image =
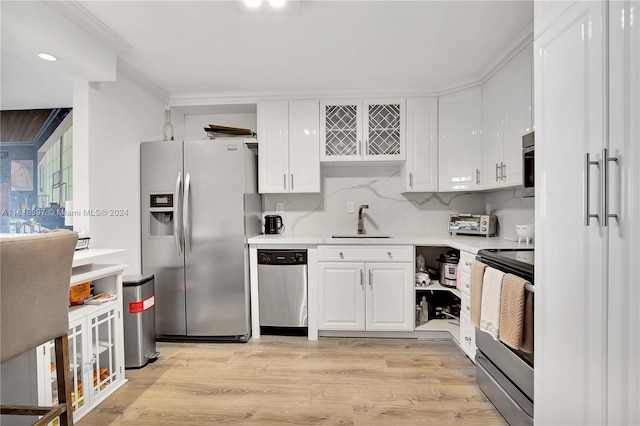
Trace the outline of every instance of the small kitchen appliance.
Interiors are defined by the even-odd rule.
[[[493,215],[459,214],[450,215],[449,226],[449,233],[453,235],[459,234],[476,235],[480,235],[488,237],[496,235],[497,229],[497,217]]]
[[[456,272],[457,266],[459,262],[459,252],[456,250],[452,250],[441,254],[438,259],[439,265],[440,285],[447,287],[456,287],[457,280],[456,276]]]
[[[266,215],[264,221],[264,234],[279,234],[284,231],[284,227],[281,215]]]

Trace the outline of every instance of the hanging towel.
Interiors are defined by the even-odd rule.
[[[481,303],[481,310],[480,329],[490,334],[497,341],[499,336],[500,298],[502,284],[502,280],[505,274],[498,270],[491,267],[487,267],[483,279]]]
[[[527,281],[513,274],[506,274],[502,281],[501,295],[500,299],[499,332],[499,340],[508,346],[517,350],[521,348],[523,335],[525,304],[525,285]]]
[[[470,287],[470,319],[474,326],[478,327],[480,326],[481,310],[481,300],[484,272],[487,265],[478,261],[473,261],[471,266]]]
[[[529,353],[533,353],[534,349],[534,293],[527,291],[525,295],[524,321],[523,332],[523,339],[521,347],[521,351]]]

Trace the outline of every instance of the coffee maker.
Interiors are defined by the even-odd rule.
[[[281,215],[266,215],[264,221],[264,234],[281,234],[284,230],[284,226]]]

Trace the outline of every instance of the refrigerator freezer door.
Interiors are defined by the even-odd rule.
[[[184,259],[178,250],[175,232],[181,232],[180,214],[181,194],[175,194],[177,179],[182,170],[182,142],[146,142],[141,144],[141,199],[142,269],[144,274],[153,274],[155,278],[156,306],[156,333],[162,335],[186,335]],[[151,204],[151,195],[160,195],[162,199],[169,199],[168,194],[172,195],[171,202],[161,208]],[[182,238],[178,235],[178,241]]]
[[[246,185],[245,162],[247,149],[242,141],[189,141],[184,143],[184,173],[190,177],[189,197],[184,199],[185,231],[189,247],[185,247],[187,336],[246,336],[250,333],[247,298],[247,283],[245,275],[245,223],[244,202]]]

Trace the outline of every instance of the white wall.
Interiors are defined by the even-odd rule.
[[[139,144],[143,141],[161,140],[166,105],[120,74],[117,82],[87,84],[79,89],[79,104],[74,104],[74,121],[80,115],[85,122],[74,123],[86,132],[86,138],[78,140],[74,131],[74,149],[80,145],[74,152],[74,188],[77,182],[86,182],[81,186],[79,198],[74,196],[74,210],[82,212],[89,207],[93,212],[106,211],[106,216],[82,214],[74,219],[74,230],[86,229],[91,237],[90,248],[124,248],[128,250],[121,260],[128,264],[125,274],[135,274],[141,272],[140,235],[140,208],[139,183],[140,175]],[[76,151],[84,154],[85,158],[75,158]],[[87,167],[75,165],[86,160]]]
[[[518,238],[514,227],[518,224],[534,224],[535,214],[534,210],[535,198],[522,198],[523,189],[505,189],[505,190],[487,193],[485,197],[485,203],[490,204],[491,213],[496,215],[498,219],[499,231],[499,236]]]

